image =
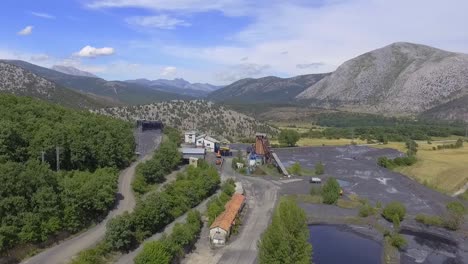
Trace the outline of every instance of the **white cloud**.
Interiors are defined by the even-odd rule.
[[[32,34],[33,26],[27,26],[23,29],[21,30],[16,34],[24,36]]]
[[[168,45],[161,50],[173,56],[226,66],[239,64],[239,58],[249,57],[249,61],[261,65],[271,65],[263,73],[285,76],[332,71],[343,62],[368,51],[388,45],[394,42],[405,41],[424,44],[452,51],[468,53],[468,32],[463,27],[468,24],[468,17],[465,12],[468,8],[468,1],[460,0],[448,0],[441,6],[440,1],[430,0],[415,0],[411,1],[401,0],[388,1],[376,0],[357,0],[337,1],[331,0],[319,7],[299,5],[288,2],[258,9],[252,23],[230,37],[231,43],[227,45],[214,45],[202,47]],[[304,65],[312,62],[320,62],[322,64]]]
[[[173,11],[194,12],[215,11],[219,11],[229,15],[244,15],[255,10],[254,6],[257,6],[257,1],[243,0],[92,0],[88,2],[87,6],[91,8],[115,8],[132,7],[143,8],[160,11]]]
[[[233,82],[243,78],[252,77],[257,77],[263,74],[270,66],[268,65],[263,65],[252,63],[242,63],[244,64],[233,65],[216,74],[215,77],[218,80],[224,82]]]
[[[47,13],[39,12],[35,12],[31,11],[30,14],[37,17],[48,19],[55,19],[55,16],[51,15]]]
[[[183,20],[168,16],[169,15],[159,15],[155,16],[139,16],[127,18],[126,21],[128,24],[140,26],[144,27],[164,29],[174,29],[179,26],[190,26],[190,23],[187,22]]]
[[[317,68],[321,67],[325,65],[325,63],[321,62],[314,62],[310,63],[298,64],[297,63],[296,68],[300,69]]]
[[[80,57],[85,57],[92,58],[100,56],[106,56],[111,55],[115,53],[114,48],[109,47],[97,48],[88,45],[84,47],[80,50],[81,51],[75,53],[74,55]]]
[[[164,68],[163,69],[161,72],[161,75],[164,76],[174,76],[177,72],[177,68],[172,66],[169,66]]]

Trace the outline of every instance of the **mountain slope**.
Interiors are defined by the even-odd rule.
[[[105,98],[109,101],[113,101],[117,104],[142,104],[166,100],[183,99],[190,99],[193,97],[178,95],[174,93],[170,93],[153,90],[137,84],[131,84],[119,81],[107,81],[103,79],[69,75],[22,61],[18,61],[2,61],[5,63],[12,64],[32,72],[42,77],[65,87],[101,98]]]
[[[395,43],[388,46],[369,52],[343,63],[335,72],[313,85],[297,96],[298,99],[309,99],[311,105],[320,107],[345,109],[353,111],[377,113],[392,115],[401,115],[416,114],[456,99],[468,94],[468,55],[444,51],[427,46],[408,43]]]
[[[214,136],[221,136],[228,139],[247,137],[253,137],[256,132],[264,132],[271,135],[277,133],[276,129],[263,123],[258,122],[254,118],[226,108],[223,106],[202,100],[184,101],[177,101],[163,102],[146,105],[123,107],[108,108],[97,110],[98,113],[109,115],[127,120],[147,119],[148,120],[161,120],[167,125],[175,127],[182,130],[189,130],[196,129]]]
[[[70,66],[56,65],[54,65],[51,69],[59,72],[71,75],[78,76],[88,77],[95,78],[99,78],[99,77],[91,73],[84,71],[78,69]]]
[[[461,97],[444,104],[435,107],[424,112],[420,116],[423,118],[429,119],[434,120],[432,119],[447,120],[460,120],[468,122],[468,95],[464,95],[466,96]]]
[[[162,79],[154,80],[143,79],[129,80],[125,82],[132,83],[142,85],[148,87],[152,89],[157,90],[191,96],[200,98],[201,97],[205,97],[208,93],[216,90],[220,88],[220,86],[217,86],[206,83],[191,83],[181,78],[177,78],[173,80]]]
[[[24,69],[20,67],[0,61],[0,92],[8,93],[16,95],[27,96],[34,97],[66,106],[76,108],[89,108],[102,107],[105,105],[87,96],[80,93],[60,86],[50,81]]]
[[[303,75],[290,78],[282,78],[270,76],[256,79],[250,78],[242,79],[209,94],[208,99],[216,101],[219,101],[235,103],[285,103],[293,101],[296,96],[307,88],[328,75],[329,74],[310,74],[308,75]]]

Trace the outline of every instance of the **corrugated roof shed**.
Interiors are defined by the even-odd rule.
[[[231,198],[231,199],[225,206],[225,211],[216,218],[210,227],[210,228],[214,228],[218,227],[229,232],[232,225],[245,200],[245,196],[240,194],[234,194]]]

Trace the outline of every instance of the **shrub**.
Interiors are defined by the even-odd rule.
[[[362,205],[359,210],[359,216],[363,217],[367,217],[374,214],[375,212],[375,208],[366,203],[367,204]]]
[[[340,190],[341,190],[340,186],[338,182],[335,178],[329,178],[324,185],[322,189],[322,194],[323,202],[326,204],[335,204],[339,198],[340,196]]]
[[[444,219],[444,227],[450,230],[458,230],[463,222],[464,220],[465,207],[464,206],[461,202],[457,201],[449,202],[446,206],[448,212]]]
[[[463,204],[461,202],[457,201],[452,201],[454,202],[449,202],[446,206],[447,210],[451,213],[457,214],[459,215],[463,215],[465,212],[465,208]]]
[[[399,249],[400,249],[404,248],[407,244],[407,242],[403,236],[397,233],[393,233],[390,237],[390,241],[391,245]]]
[[[285,145],[289,147],[295,146],[300,137],[300,135],[297,131],[293,130],[285,129],[287,130],[281,130],[281,131],[278,137],[278,142],[279,140],[280,144]]]
[[[127,212],[120,216],[117,216],[108,222],[106,228],[107,228],[105,236],[105,240],[112,250],[129,250],[136,241],[135,234],[133,230],[133,226],[131,216]]]
[[[385,207],[382,213],[382,216],[389,221],[393,223],[395,215],[396,215],[399,221],[402,221],[406,213],[406,209],[404,205],[402,203],[398,202],[391,202]]]
[[[324,169],[325,169],[323,164],[322,162],[318,162],[317,164],[316,162],[315,169],[315,173],[316,175],[320,175],[324,174]]]
[[[288,168],[289,173],[296,175],[301,175],[302,168],[299,162],[295,162],[294,164],[289,167],[289,170]]]
[[[444,222],[442,218],[438,216],[433,216],[421,214],[418,214],[415,218],[416,221],[423,224],[430,226],[435,226],[442,227],[444,224]]]

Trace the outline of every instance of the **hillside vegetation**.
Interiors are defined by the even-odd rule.
[[[118,177],[118,170],[128,165],[133,157],[134,143],[132,127],[129,123],[103,116],[68,109],[34,99],[0,94],[0,189],[0,256],[5,256],[8,249],[19,245],[43,242],[57,235],[77,232],[106,215],[114,203]],[[56,164],[56,146],[60,146],[60,172],[54,171]],[[44,151],[44,163],[41,162],[41,151]]]
[[[24,96],[29,96],[39,98],[51,102],[61,104],[65,106],[76,108],[87,108],[102,107],[105,105],[83,94],[60,86],[42,77],[17,66],[0,61],[0,92]]]
[[[3,60],[2,63],[19,67],[34,74],[61,86],[92,96],[92,97],[104,102],[105,106],[112,106],[126,104],[141,104],[166,100],[183,99],[189,99],[193,97],[190,97],[152,89],[141,85],[119,81],[107,81],[103,79],[65,74],[61,72],[46,68],[22,61],[12,60]]]
[[[202,100],[184,101],[176,101],[164,102],[138,106],[108,108],[97,110],[98,113],[104,114],[128,120],[146,119],[149,120],[159,120],[163,121],[165,125],[171,126],[183,131],[188,130],[197,129],[209,134],[216,136],[222,136],[229,140],[234,138],[251,137],[257,132],[264,132],[270,134],[276,134],[277,130],[270,126],[257,121],[253,118],[235,111],[228,109],[223,106]]]
[[[310,74],[308,75],[303,75],[290,78],[282,78],[271,76],[256,79],[250,78],[242,79],[209,94],[208,99],[216,101],[245,104],[274,103],[287,103],[295,100],[295,97],[300,93],[329,74]]]

